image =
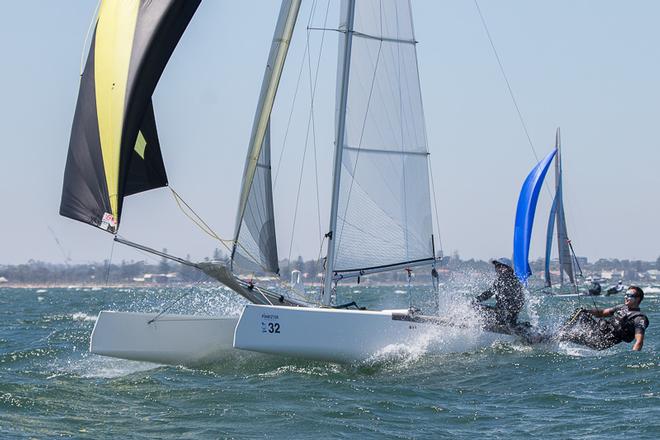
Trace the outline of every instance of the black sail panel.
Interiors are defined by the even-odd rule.
[[[168,185],[158,139],[151,97],[167,63],[202,0],[163,0],[156,2],[148,0],[141,0],[139,9],[128,73],[126,110],[122,138],[122,161],[120,165],[120,190],[125,196]],[[143,164],[136,152],[135,146],[141,141],[140,134],[148,141]],[[123,197],[118,203],[118,211],[121,216]]]
[[[94,91],[94,50],[90,50],[81,81],[72,128],[64,177],[60,211],[60,215],[105,229],[114,232],[114,228],[107,223],[102,227],[104,215],[112,212],[110,205],[106,181],[100,141],[98,122],[96,115],[96,99]],[[91,43],[94,48],[95,37]]]
[[[131,153],[130,158],[124,194],[126,196],[165,186],[168,182],[157,133],[153,105],[150,103],[144,117],[133,149]]]

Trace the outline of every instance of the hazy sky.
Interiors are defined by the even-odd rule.
[[[660,108],[660,1],[558,0],[483,0],[479,1],[540,159],[552,149],[556,127],[561,125],[563,140],[564,189],[568,229],[578,255],[651,260],[660,256],[659,220]],[[439,227],[445,254],[458,249],[462,257],[487,258],[511,255],[514,212],[520,186],[535,161],[472,0],[417,0],[413,4],[422,87],[439,214]],[[62,263],[66,252],[74,262],[97,261],[110,257],[111,235],[58,215],[62,179],[79,81],[85,36],[96,6],[95,0],[61,2],[24,0],[4,3],[0,18],[1,86],[0,133],[3,154],[0,175],[0,265],[35,259]],[[154,104],[163,153],[171,185],[223,236],[231,239],[247,142],[279,4],[277,0],[204,0],[177,48],[154,94]],[[296,233],[290,250],[292,221],[310,103],[307,60],[303,59],[311,1],[304,3],[272,121],[274,163],[286,146],[276,188],[277,222],[280,256],[317,256],[319,249],[313,147],[308,144]],[[126,238],[192,258],[208,256],[218,245],[180,214],[167,188],[126,198],[121,234]],[[314,113],[317,127],[317,153],[322,231],[328,226],[337,34],[326,32]],[[545,189],[538,207],[531,257],[541,256],[550,201]],[[136,251],[117,245],[112,260],[146,258]],[[311,66],[315,70],[321,32],[310,34]],[[326,1],[320,1],[312,25],[322,26]],[[301,65],[305,67],[293,111],[293,95]],[[327,26],[336,27],[338,14],[332,5]],[[290,112],[293,116],[286,145],[283,140]]]

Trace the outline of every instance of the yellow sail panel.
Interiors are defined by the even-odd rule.
[[[137,154],[144,160],[145,158],[145,151],[147,144],[147,142],[144,136],[141,131],[137,133],[139,134],[138,135],[134,149]]]
[[[140,0],[106,0],[101,3],[96,31],[95,48],[95,90],[100,141],[109,198],[113,216],[118,219],[119,169],[122,131],[125,107],[126,88],[134,36],[140,3]]]

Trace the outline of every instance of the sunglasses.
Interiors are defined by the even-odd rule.
[[[625,299],[636,299],[639,297],[635,294],[630,294],[626,293],[624,296]]]

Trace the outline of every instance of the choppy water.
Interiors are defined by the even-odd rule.
[[[9,438],[312,438],[527,438],[541,435],[544,439],[601,438],[660,439],[660,357],[660,310],[657,293],[650,293],[642,304],[651,321],[643,353],[630,352],[630,345],[620,345],[604,353],[564,346],[534,346],[497,344],[469,352],[440,355],[416,346],[361,365],[338,365],[245,354],[223,364],[194,369],[147,364],[101,357],[87,353],[88,339],[98,312],[103,309],[151,311],[189,291],[178,307],[181,312],[214,313],[239,313],[240,303],[222,289],[197,287],[190,289],[45,289],[0,289],[0,438]],[[559,298],[536,296],[531,299],[531,318],[551,327],[578,305],[592,306],[589,298]],[[385,296],[389,306],[408,306],[404,287],[361,287],[343,292],[344,298],[355,298],[367,304]],[[600,306],[613,305],[622,301],[620,297],[595,299]],[[462,296],[456,293],[445,297],[449,304]]]

